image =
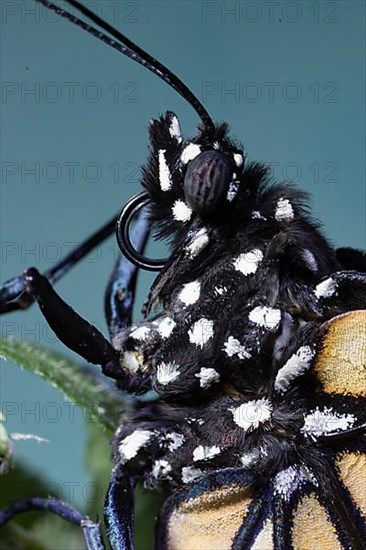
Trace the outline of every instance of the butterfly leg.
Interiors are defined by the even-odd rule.
[[[115,229],[117,216],[115,216],[110,220],[106,224],[84,241],[69,254],[67,255],[53,267],[45,272],[43,276],[48,279],[51,284],[54,284],[92,250],[112,234]],[[34,301],[34,297],[26,291],[24,275],[20,275],[9,280],[0,287],[0,313],[5,313],[20,309],[27,309]]]
[[[135,295],[138,272],[138,268],[130,262],[125,257],[120,256],[116,263],[106,290],[105,299],[105,312],[110,335],[112,341],[121,331],[132,323],[132,315],[135,299]],[[131,233],[131,239],[135,248],[138,252],[142,253],[147,241],[150,227],[147,219],[141,213],[133,227]]]
[[[42,313],[50,326],[57,336],[68,348],[77,353],[84,359],[90,363],[101,365],[104,374],[113,378],[117,379],[123,376],[119,363],[119,354],[98,330],[97,328],[84,319],[69,306],[55,291],[45,276],[41,275],[34,267],[26,271],[24,275],[25,279],[25,287],[27,292],[38,304]]]
[[[17,502],[11,505],[7,508],[0,511],[0,528],[4,525],[16,515],[24,512],[37,510],[40,511],[48,511],[53,513],[72,523],[80,526],[83,531],[86,544],[88,550],[104,550],[105,548],[102,537],[99,523],[94,522],[88,517],[64,503],[55,499],[49,498],[40,498],[37,497],[26,500]]]
[[[134,546],[134,488],[132,480],[123,465],[117,465],[112,473],[108,490],[105,501],[104,514],[105,523],[107,527],[107,532],[108,540],[112,550],[133,550]]]

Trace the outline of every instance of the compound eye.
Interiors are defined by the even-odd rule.
[[[201,153],[189,163],[185,175],[183,185],[185,196],[187,202],[194,212],[203,215],[212,214],[227,194],[233,175],[234,166],[232,160],[222,152],[214,150],[208,150]]]

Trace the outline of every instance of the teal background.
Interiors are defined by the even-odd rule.
[[[325,232],[335,245],[365,246],[365,3],[360,1],[316,2],[242,2],[154,1],[122,2],[108,1],[84,2],[178,74],[201,99],[216,121],[229,121],[234,136],[244,144],[250,158],[275,163],[274,174],[278,180],[291,179],[313,195],[313,213],[324,223]],[[5,281],[32,264],[44,271],[65,253],[120,209],[127,199],[139,190],[139,168],[147,157],[147,122],[169,108],[178,114],[184,134],[193,136],[198,119],[193,111],[177,94],[155,76],[65,21],[59,20],[31,1],[2,1],[2,65],[1,216],[2,250],[1,281]],[[73,503],[81,504],[88,477],[83,467],[84,421],[81,412],[68,406],[49,385],[8,362],[1,367],[1,399],[5,404],[9,431],[33,433],[48,439],[50,443],[40,445],[32,441],[17,443],[17,455],[49,478]],[[57,284],[58,291],[75,309],[106,333],[103,311],[103,292],[117,252],[113,238]],[[2,317],[2,332],[70,353],[57,342],[36,307],[27,312]],[[143,273],[139,290],[139,306],[147,293],[152,277]],[[38,166],[39,178],[25,171]],[[150,254],[160,255],[162,250],[151,246]],[[72,179],[68,166],[78,163]],[[204,97],[208,84],[215,93]],[[39,96],[25,93],[33,87]],[[227,92],[239,89],[239,97]],[[76,482],[71,496],[69,487]],[[74,86],[75,96],[68,94]],[[269,95],[271,85],[275,95]]]

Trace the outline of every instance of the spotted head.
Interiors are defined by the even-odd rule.
[[[189,140],[182,138],[178,119],[175,114],[168,112],[158,120],[153,120],[150,125],[150,157],[144,170],[143,185],[149,196],[151,203],[151,217],[159,236],[176,238],[187,232],[187,227],[193,224],[212,225],[220,223],[227,214],[238,190],[244,166],[244,151],[228,137],[228,128],[226,124],[216,125],[212,128],[200,125],[197,136]]]

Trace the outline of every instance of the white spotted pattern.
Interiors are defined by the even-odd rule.
[[[172,468],[168,461],[164,459],[159,459],[154,462],[152,469],[152,476],[157,479],[171,479],[169,475],[170,471],[171,473]]]
[[[257,271],[259,263],[263,260],[263,252],[259,249],[254,249],[248,252],[240,254],[234,261],[234,266],[235,270],[240,272],[246,276],[254,273]]]
[[[214,383],[215,383],[219,382],[220,378],[219,374],[215,369],[211,368],[202,367],[199,372],[200,373],[195,374],[195,377],[199,378],[200,382],[200,387],[204,389],[208,388],[209,387]]]
[[[160,186],[163,191],[169,191],[172,186],[172,178],[165,156],[166,150],[160,149],[158,155],[159,153],[159,176]]]
[[[162,385],[166,385],[174,381],[178,378],[180,374],[179,367],[174,361],[165,363],[163,362],[157,366],[157,381]]]
[[[172,208],[172,212],[173,216],[176,221],[185,222],[189,221],[192,215],[192,211],[190,207],[182,200],[176,200]]]
[[[233,155],[234,161],[237,167],[241,167],[243,163],[243,156],[239,153],[234,153]]]
[[[354,415],[350,414],[341,414],[333,411],[333,409],[325,407],[322,412],[317,406],[316,410],[304,417],[305,421],[301,431],[308,435],[311,435],[317,437],[331,432],[344,431],[352,427],[355,421]]]
[[[176,325],[175,321],[169,317],[164,317],[152,323],[157,326],[157,329],[161,337],[165,339],[169,337],[173,330]]]
[[[243,466],[246,467],[251,467],[260,457],[260,453],[258,449],[253,449],[253,450],[249,452],[242,455],[240,459]]]
[[[184,149],[181,155],[181,163],[186,164],[200,154],[201,150],[201,148],[198,144],[190,143]]]
[[[275,217],[277,221],[290,221],[294,219],[294,213],[293,208],[289,200],[288,199],[280,198],[278,201],[276,206]]]
[[[234,422],[245,431],[250,431],[258,428],[260,424],[270,419],[273,407],[268,399],[264,398],[258,400],[253,400],[245,403],[234,409],[229,409],[233,416]]]
[[[211,320],[205,318],[201,318],[192,325],[188,332],[190,342],[201,348],[213,337],[214,331],[214,322]]]
[[[277,328],[281,320],[281,310],[265,306],[256,306],[249,314],[249,318],[252,322],[270,330],[273,330]]]
[[[187,306],[191,305],[197,302],[200,296],[201,286],[200,281],[194,281],[184,285],[178,296],[178,299]]]
[[[198,255],[207,245],[209,242],[209,238],[206,229],[202,228],[195,236],[193,240],[190,244],[186,246],[185,251],[190,257],[192,259]]]
[[[178,119],[176,116],[172,116],[169,128],[169,132],[172,138],[176,139],[179,144],[182,141],[180,127]]]
[[[149,335],[150,331],[150,327],[149,327],[145,325],[141,325],[132,331],[130,334],[131,337],[137,340],[145,340],[148,335]]]
[[[118,449],[123,463],[127,461],[136,456],[137,452],[150,441],[151,438],[154,434],[154,432],[149,430],[141,430],[137,429],[131,434],[125,437],[119,445]]]
[[[230,181],[229,187],[226,198],[227,198],[228,202],[232,202],[237,194],[239,189],[239,182],[237,181],[232,181],[231,183]]]
[[[335,280],[330,277],[317,285],[315,290],[315,294],[317,298],[328,298],[332,296],[336,291],[337,287],[337,284]]]
[[[287,391],[292,381],[303,374],[311,365],[312,360],[314,356],[314,353],[310,346],[302,346],[292,355],[278,372],[276,376],[274,386],[276,391],[283,394]]]
[[[166,438],[168,442],[167,446],[169,451],[172,452],[182,446],[184,442],[184,435],[176,432],[171,432],[166,434]]]
[[[202,476],[203,472],[203,471],[197,468],[191,467],[193,466],[189,466],[187,467],[183,467],[182,470],[182,479],[183,483],[190,483]]]
[[[268,219],[262,215],[259,211],[253,211],[252,214],[252,219],[261,219],[265,221]]]
[[[247,359],[251,357],[251,355],[247,348],[241,344],[239,340],[238,340],[232,336],[229,336],[228,340],[224,343],[224,346],[223,351],[230,357],[237,355],[239,359]]]
[[[193,460],[194,462],[204,460],[208,460],[220,453],[220,447],[216,446],[205,446],[199,445],[201,446],[196,447],[193,452]]]
[[[276,476],[273,483],[275,493],[281,496],[285,501],[289,501],[291,496],[293,492],[300,488],[308,479],[303,470],[303,469],[295,466],[291,466],[279,472]]]

